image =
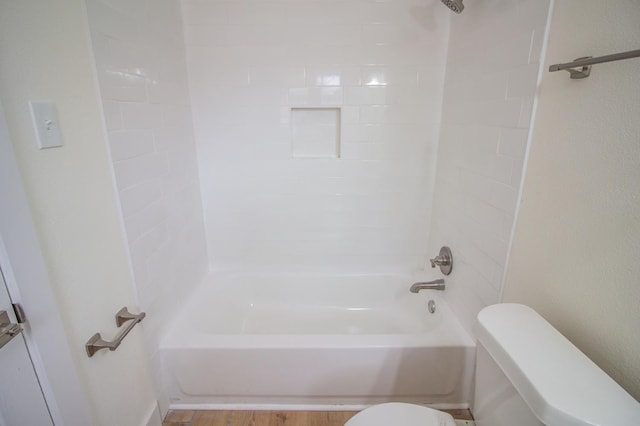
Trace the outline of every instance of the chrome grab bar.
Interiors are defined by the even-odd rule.
[[[94,334],[87,342],[85,346],[88,357],[92,357],[96,352],[102,349],[108,349],[111,351],[115,351],[136,324],[140,322],[145,318],[146,314],[142,312],[136,315],[129,312],[127,308],[123,307],[116,315],[116,325],[119,327],[128,321],[129,322],[119,335],[112,341],[105,341],[99,333]]]

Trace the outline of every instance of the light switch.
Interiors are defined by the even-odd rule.
[[[58,121],[55,103],[51,102],[38,102],[30,101],[29,105],[38,145],[40,149],[59,147],[63,146],[63,143]]]

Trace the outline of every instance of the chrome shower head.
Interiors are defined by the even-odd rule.
[[[464,8],[463,1],[461,0],[441,0],[443,4],[444,4],[449,8],[456,13],[460,14],[463,10]]]

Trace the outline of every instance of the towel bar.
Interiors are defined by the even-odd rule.
[[[136,315],[129,312],[125,306],[116,314],[116,325],[119,327],[128,321],[129,322],[119,335],[112,341],[105,341],[99,333],[94,334],[87,342],[85,346],[88,357],[92,357],[95,353],[101,349],[108,349],[111,351],[115,351],[135,325],[140,322],[145,318],[146,314],[142,312]]]
[[[549,72],[553,72],[563,70],[570,72],[570,78],[575,79],[580,79],[588,77],[590,75],[591,65],[639,57],[640,57],[640,49],[592,58],[591,56],[579,58],[570,63],[554,64],[549,67]],[[581,68],[578,70],[573,68]]]

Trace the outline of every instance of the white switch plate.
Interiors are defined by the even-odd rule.
[[[63,146],[62,136],[60,132],[55,103],[51,102],[40,102],[30,101],[29,105],[33,123],[36,134],[37,144],[40,149],[59,147]]]

